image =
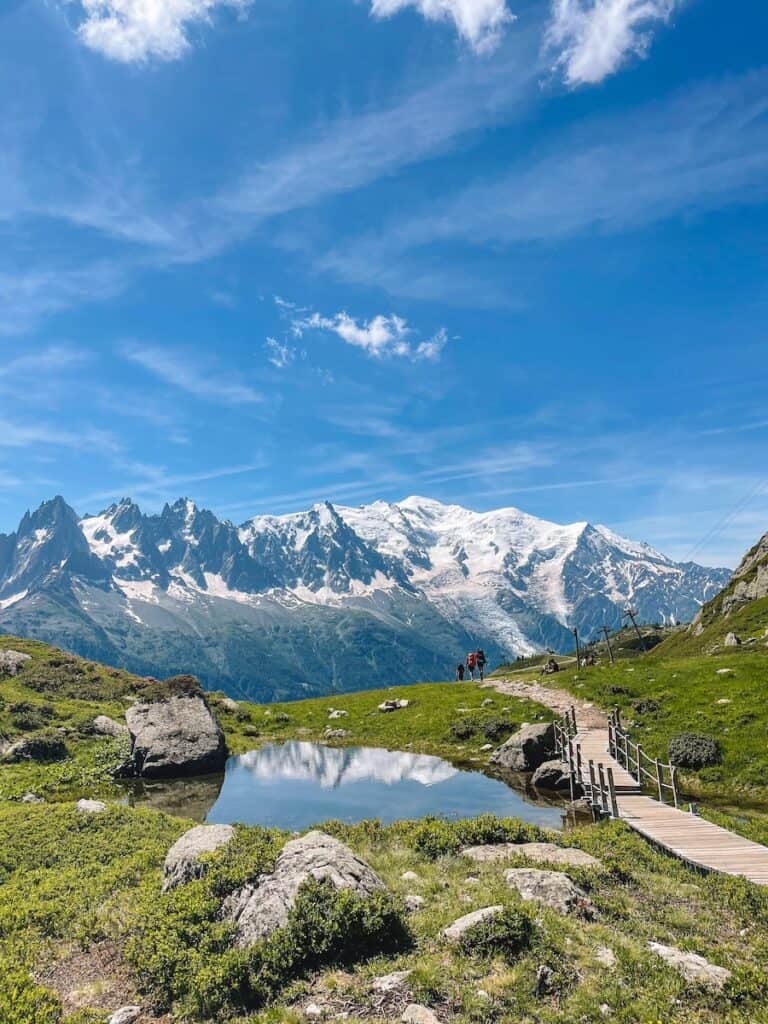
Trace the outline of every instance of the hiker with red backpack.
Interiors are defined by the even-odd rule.
[[[477,657],[476,652],[471,652],[467,654],[466,661],[466,667],[472,681],[475,679],[475,670],[477,666]]]

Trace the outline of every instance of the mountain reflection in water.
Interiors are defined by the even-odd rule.
[[[331,819],[353,822],[375,817],[385,822],[431,815],[446,817],[469,817],[484,813],[518,817],[550,828],[562,828],[562,807],[536,802],[502,782],[477,772],[461,771],[438,757],[366,747],[335,748],[313,743],[294,741],[268,746],[228,760],[224,785],[206,820],[213,823],[239,822],[298,829]]]

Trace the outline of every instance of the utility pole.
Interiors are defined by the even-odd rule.
[[[640,642],[643,652],[647,650],[645,642],[638,627],[636,619],[637,611],[628,606],[624,611],[624,617],[628,617],[631,621]]]
[[[611,664],[615,663],[614,655],[612,649],[608,627],[604,625],[601,629],[604,634]]]
[[[577,671],[581,666],[580,649],[579,645],[578,630],[575,626],[572,631],[575,639],[576,653]]]

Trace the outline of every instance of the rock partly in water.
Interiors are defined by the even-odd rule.
[[[196,879],[203,878],[207,866],[201,860],[202,856],[213,852],[230,842],[234,835],[234,829],[229,825],[199,825],[184,833],[169,850],[163,866],[163,891],[165,892]]]
[[[516,889],[524,900],[538,902],[563,915],[573,914],[590,919],[595,916],[595,910],[586,893],[579,887],[564,873],[530,868],[507,869],[504,876],[509,887]]]
[[[225,737],[202,695],[179,695],[153,703],[137,703],[126,709],[126,721],[132,738],[132,751],[126,773],[149,778],[166,778],[215,772],[223,769],[227,755]]]
[[[107,805],[101,801],[86,799],[82,799],[77,802],[76,807],[78,812],[89,815],[101,814],[107,811]]]
[[[30,655],[12,650],[4,650],[0,652],[0,676],[16,676],[19,670],[27,663],[32,660]]]
[[[442,934],[449,942],[456,943],[460,941],[466,932],[488,919],[496,917],[504,911],[503,905],[494,905],[476,910],[459,918],[443,930]]]
[[[544,761],[535,771],[531,780],[532,785],[536,788],[554,791],[560,791],[569,790],[571,785],[570,776],[564,764],[559,759]]]
[[[534,724],[525,726],[513,735],[493,753],[490,759],[491,763],[507,770],[518,772],[533,772],[546,761],[551,759],[555,752],[554,727],[550,724]]]
[[[127,726],[105,715],[99,715],[93,721],[93,729],[98,734],[117,738],[128,737],[130,734]]]
[[[278,857],[273,873],[245,886],[226,899],[222,909],[224,919],[235,925],[237,945],[247,947],[270,935],[286,923],[301,886],[307,879],[328,880],[337,890],[350,889],[362,895],[372,895],[385,887],[378,875],[339,840],[319,831],[313,831],[287,843]]]
[[[687,952],[655,942],[649,942],[649,949],[664,960],[667,964],[677,970],[688,982],[700,984],[705,987],[717,990],[721,989],[732,975],[731,971],[711,963],[701,956],[693,953]]]
[[[5,749],[2,760],[7,763],[17,763],[25,761],[46,762],[52,762],[64,760],[69,756],[69,752],[63,739],[59,736],[52,736],[44,735],[31,736],[15,742]]]

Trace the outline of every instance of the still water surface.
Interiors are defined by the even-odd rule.
[[[438,757],[366,747],[337,748],[309,742],[291,741],[267,746],[229,759],[224,775],[195,780],[140,785],[133,793],[130,802],[151,804],[169,812],[213,823],[237,822],[299,830],[328,819],[354,822],[374,817],[384,822],[435,815],[448,818],[469,817],[484,813],[515,817],[550,828],[562,828],[562,805],[537,801],[532,795],[478,772],[460,770]]]

